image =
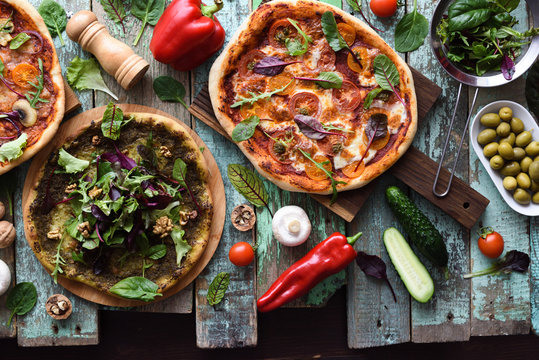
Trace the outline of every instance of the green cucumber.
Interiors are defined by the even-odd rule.
[[[412,242],[424,256],[437,266],[447,269],[448,255],[442,236],[430,221],[417,207],[399,187],[392,186],[387,188],[386,193],[386,197],[390,207],[403,227]]]
[[[389,228],[384,232],[383,239],[386,249],[393,264],[401,279],[412,297],[419,302],[426,303],[432,296],[434,292],[434,285],[431,277],[425,267],[414,253],[408,243],[399,231],[395,228]]]

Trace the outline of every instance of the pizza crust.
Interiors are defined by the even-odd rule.
[[[368,37],[371,45],[377,48],[391,59],[398,69],[401,81],[400,86],[401,94],[408,97],[410,122],[405,134],[397,139],[398,145],[376,162],[376,166],[367,166],[365,171],[360,177],[348,180],[346,185],[338,185],[337,190],[342,191],[355,189],[364,186],[388,169],[404,154],[411,144],[417,129],[417,102],[412,74],[407,64],[378,34],[362,21],[334,6],[317,1],[303,0],[275,0],[262,5],[243,22],[231,39],[227,46],[213,64],[209,76],[209,92],[214,112],[218,120],[228,134],[231,135],[235,125],[226,112],[226,92],[223,88],[223,82],[230,68],[234,67],[243,53],[250,45],[254,44],[258,36],[268,23],[283,16],[275,16],[274,12],[299,11],[306,17],[313,14],[320,17],[324,11],[330,11],[339,16],[346,22]],[[281,188],[289,191],[328,194],[333,192],[328,180],[324,182],[318,182],[311,180],[305,176],[305,182],[297,181],[291,182],[290,176],[275,174],[268,165],[274,162],[268,153],[254,152],[248,141],[243,141],[237,144],[241,150],[261,175]]]
[[[25,0],[3,0],[3,2],[9,4],[24,16],[32,20],[45,41],[49,42],[53,51],[52,58],[51,68],[49,72],[54,87],[56,92],[56,101],[53,108],[54,114],[47,127],[41,134],[40,138],[32,145],[24,149],[22,155],[18,158],[10,162],[4,164],[0,163],[0,175],[9,171],[32,157],[38,152],[54,137],[63,118],[65,105],[65,98],[64,81],[61,73],[61,69],[54,44],[49,32],[41,16],[33,6]]]

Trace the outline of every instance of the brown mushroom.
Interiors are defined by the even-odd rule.
[[[4,221],[0,221],[0,248],[5,248],[11,245],[15,239],[16,235],[16,232],[14,227],[13,224],[7,221],[3,220]]]
[[[0,219],[2,219],[5,215],[5,206],[1,201],[0,203]]]
[[[46,304],[46,310],[49,315],[53,318],[57,320],[61,320],[66,319],[71,315],[72,311],[72,305],[70,300],[65,296],[61,294],[54,294],[47,299]]]
[[[233,226],[237,229],[241,231],[247,231],[253,228],[256,221],[256,215],[253,209],[249,206],[245,204],[237,205],[233,210],[231,214],[231,219]]]

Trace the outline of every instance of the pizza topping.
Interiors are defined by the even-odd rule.
[[[312,81],[321,87],[325,89],[334,88],[341,88],[343,80],[339,74],[335,72],[321,72],[317,78],[301,77],[293,77],[298,80],[308,81]]]
[[[298,114],[294,118],[294,120],[298,126],[301,132],[306,136],[312,139],[318,140],[323,139],[328,135],[333,135],[344,136],[343,134],[326,131],[323,126],[318,120],[313,117]]]
[[[26,146],[28,137],[26,133],[22,133],[17,139],[3,144],[0,147],[0,162],[10,161],[14,160],[18,158],[23,154],[23,150]]]
[[[74,183],[69,185],[68,185],[65,190],[65,193],[68,194],[72,193],[73,192],[78,189],[76,188],[78,187],[76,183]]]
[[[77,229],[81,234],[84,238],[89,238],[92,231],[89,221],[85,221],[77,225]]]
[[[171,232],[173,228],[173,224],[171,219],[167,216],[162,216],[156,220],[155,224],[153,228],[153,233],[160,236],[160,238],[163,238],[167,236]]]
[[[270,138],[268,145],[268,149],[271,156],[277,161],[283,164],[290,164],[293,162],[290,158],[292,151],[299,142],[299,137],[290,130],[288,131],[280,131],[270,135],[268,133],[264,133]]]
[[[350,48],[339,32],[334,15],[331,11],[326,11],[322,16],[321,21],[322,29],[327,41],[332,49],[336,52],[344,49],[348,51],[352,56],[359,66],[362,67],[360,60],[356,56],[356,55]]]
[[[280,74],[276,76],[270,77],[268,84],[269,89],[283,89],[275,94],[277,95],[288,95],[294,91],[295,87],[296,81],[290,73],[284,73]]]
[[[35,83],[38,77],[39,73],[37,69],[33,65],[26,63],[21,63],[14,68],[11,72],[11,77],[14,83],[18,86],[27,89],[31,88],[33,86],[29,83]]]
[[[377,56],[374,60],[374,73],[376,81],[382,90],[392,91],[403,105],[406,107],[406,105],[404,101],[397,91],[396,87],[400,82],[400,77],[399,72],[397,68],[393,62],[385,55],[382,54]]]
[[[268,76],[274,76],[279,74],[283,72],[286,66],[297,63],[299,63],[302,61],[294,61],[286,62],[277,57],[273,56],[268,56],[255,63],[252,69],[255,73]]]
[[[180,225],[182,225],[183,226],[187,224],[189,220],[194,220],[198,216],[198,212],[195,210],[189,211],[191,212],[181,211],[179,212],[180,220],[179,219]]]
[[[388,136],[387,121],[388,119],[386,114],[380,113],[374,113],[369,119],[365,129],[365,133],[369,139],[369,142],[365,151],[362,157],[359,161],[355,168],[354,172],[358,170],[363,161],[367,155],[372,145],[374,140],[383,139]]]
[[[162,147],[161,145],[159,150],[161,155],[165,157],[166,158],[170,158],[172,157],[172,153],[170,151],[167,147],[163,145]]]
[[[291,22],[285,19],[281,19],[274,22],[269,31],[268,35],[268,39],[271,45],[278,48],[284,48],[287,39],[296,39],[299,35],[297,29],[293,26]]]
[[[43,64],[41,58],[38,58],[39,75],[37,78],[37,84],[31,81],[27,81],[29,85],[35,88],[35,91],[28,91],[25,96],[29,102],[31,107],[36,108],[38,102],[47,103],[50,102],[40,97],[40,96],[44,88],[44,77]]]
[[[269,113],[271,120],[278,122],[292,121],[293,117],[289,109],[287,101],[281,97],[274,97],[271,102],[269,109]]]
[[[317,162],[309,153],[301,149],[298,149],[308,160],[314,164],[314,166],[324,173],[326,177],[330,179],[333,192],[331,203],[332,205],[336,201],[338,192],[337,191],[337,185],[342,184],[346,185],[348,183],[334,179],[334,174],[331,170],[331,162],[328,160],[321,163]],[[315,176],[314,171],[310,175]],[[326,169],[328,166],[330,170]]]
[[[289,107],[290,111],[294,116],[298,114],[307,116],[316,117],[320,114],[321,108],[320,102],[318,98],[314,93],[310,92],[300,92],[293,95],[289,100]]]
[[[7,46],[10,41],[12,40],[12,36],[10,35],[13,31],[14,30],[14,26],[11,15],[9,18],[0,19],[0,46]]]
[[[349,68],[353,71],[361,74],[367,76],[372,77],[371,64],[371,57],[368,50],[365,46],[357,46],[352,49],[352,52],[348,54],[347,59],[347,64]]]
[[[21,47],[24,53],[31,54],[36,54],[40,53],[43,49],[44,44],[44,40],[42,36],[39,32],[31,30],[24,30],[19,33],[10,43],[10,49],[17,49]],[[36,49],[36,44],[32,44],[27,41],[31,39],[31,35],[38,39],[39,44]],[[30,47],[32,50],[26,52],[26,49]],[[19,41],[16,39],[20,37]]]
[[[254,70],[256,65],[266,57],[264,53],[258,50],[252,50],[243,56],[242,56],[238,66],[239,70],[239,73],[242,78],[261,78],[263,75],[255,71]]]
[[[260,121],[260,117],[253,115],[242,121],[236,125],[232,132],[231,137],[233,141],[238,142],[247,140],[253,136],[256,128]]]
[[[29,35],[24,32],[22,32],[18,34],[10,41],[10,49],[14,50],[19,48],[31,38]]]
[[[284,42],[288,50],[288,54],[293,56],[297,56],[305,54],[307,52],[309,43],[313,41],[311,37],[306,34],[299,26],[297,22],[293,19],[287,18],[287,19],[294,27],[303,39],[303,43],[297,38],[286,38]]]
[[[72,155],[62,148],[59,151],[58,161],[58,165],[62,166],[66,173],[71,173],[71,174],[80,172],[84,170],[89,166],[90,162],[86,160],[79,159]]]
[[[287,88],[292,82],[291,80],[289,83],[281,88],[275,90],[270,92],[258,93],[250,92],[248,93],[252,96],[248,98],[242,97],[236,102],[229,107],[233,108],[238,107],[243,105],[246,104],[253,104],[258,101],[264,99],[270,98],[272,96],[281,92]]]
[[[342,85],[341,89],[333,89],[332,92],[333,100],[336,107],[340,110],[344,112],[352,111],[358,107],[361,102],[361,92],[352,82],[345,80]]]
[[[19,120],[24,127],[29,127],[35,124],[37,120],[37,112],[26,99],[18,99],[12,106],[12,111],[19,113]]]
[[[62,234],[59,229],[53,229],[47,233],[47,238],[53,240],[59,240],[62,238]]]
[[[340,23],[336,25],[339,33],[348,45],[348,46],[352,46],[354,44],[356,36],[356,32],[354,28],[351,26],[345,23]]]

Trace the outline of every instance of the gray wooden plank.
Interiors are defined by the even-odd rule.
[[[530,259],[531,257],[530,272],[531,294],[530,296],[531,304],[531,322],[532,330],[535,335],[539,335],[539,218],[535,217],[530,220]]]
[[[0,201],[5,205],[5,214],[3,220],[13,222],[13,215],[10,211],[9,204],[9,199],[13,200],[13,193],[9,190],[14,187],[6,184],[15,184],[14,171],[1,176],[0,179],[1,186],[0,193]],[[7,322],[10,316],[10,311],[5,306],[7,298],[7,291],[4,295],[0,296],[0,338],[11,338],[16,336],[16,327],[14,323],[7,327]],[[12,245],[6,248],[0,249],[0,259],[4,261],[8,266],[11,272],[11,287],[14,286],[16,280],[14,250],[15,245]]]

